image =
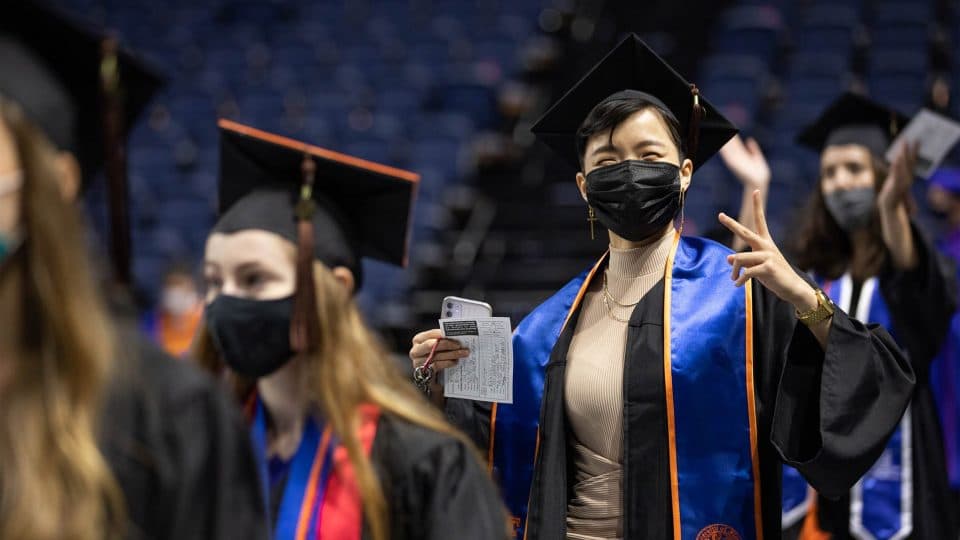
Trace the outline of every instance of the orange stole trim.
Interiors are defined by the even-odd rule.
[[[676,425],[673,394],[671,339],[671,327],[670,323],[671,305],[672,270],[680,236],[679,231],[675,236],[674,242],[665,265],[664,278],[664,315],[663,332],[664,340],[663,344],[664,352],[663,366],[665,383],[670,473],[671,496],[673,523],[673,538],[680,540],[682,536],[679,496],[679,488],[676,439]]]
[[[757,540],[763,540],[761,485],[758,440],[758,428],[756,411],[754,369],[753,325],[752,304],[753,300],[751,279],[744,284],[745,292],[745,310],[746,328],[745,335],[746,347],[746,387],[751,449],[752,467],[754,478],[755,518],[756,536]]]
[[[494,402],[492,406],[491,413],[489,433],[490,442],[489,440],[487,459],[488,472],[492,477],[493,471],[494,457],[496,420],[498,403]]]
[[[319,458],[315,457],[310,473],[305,499],[300,512],[296,534],[296,540],[305,540],[309,525],[315,505],[315,501],[317,493],[319,477],[324,461],[323,457]],[[315,456],[325,456],[330,442],[331,430],[329,425],[324,431]]]

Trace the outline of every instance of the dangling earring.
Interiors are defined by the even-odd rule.
[[[588,216],[587,220],[589,224],[590,228],[590,234],[591,240],[595,240],[595,227],[594,225],[597,220],[594,209],[588,205]]]
[[[685,216],[684,212],[685,206],[685,190],[681,189],[679,196],[681,216],[679,227],[679,233],[682,234],[684,225]]]

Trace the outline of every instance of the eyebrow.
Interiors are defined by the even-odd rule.
[[[237,265],[235,272],[245,272],[253,270],[262,270],[269,271],[260,262],[256,261],[250,261]]]
[[[659,141],[649,139],[640,141],[633,146],[634,150],[651,146],[655,146],[663,148],[665,145]],[[615,152],[619,150],[612,144],[609,142],[595,149],[590,155],[594,156],[601,153],[608,152]]]

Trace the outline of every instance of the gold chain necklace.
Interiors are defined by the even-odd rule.
[[[617,316],[614,312],[610,302],[612,302],[618,306],[625,309],[632,308],[639,304],[640,300],[631,304],[623,304],[617,301],[609,292],[607,280],[607,273],[605,270],[603,277],[603,301],[610,317],[619,322],[625,323],[629,323],[630,319],[624,319]]]
[[[622,323],[628,323],[631,321],[628,319],[624,319],[616,315],[613,310],[606,295],[603,298],[604,304],[608,312],[608,315],[615,320]]]
[[[621,307],[625,308],[629,308],[634,307],[640,303],[640,298],[638,301],[631,304],[623,304],[613,298],[609,291],[608,286],[607,277],[607,273],[605,270],[603,277],[603,291],[606,299]]]

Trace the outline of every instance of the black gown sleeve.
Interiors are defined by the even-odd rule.
[[[509,536],[507,515],[500,496],[475,452],[467,444],[448,435],[437,433],[403,421],[386,417],[381,420],[373,451],[373,457],[384,484],[391,510],[391,538],[398,540],[444,540],[454,538],[461,540],[506,540]]]
[[[492,404],[488,402],[454,398],[448,398],[445,402],[444,411],[447,419],[450,423],[468,436],[480,450],[484,450],[489,447],[490,435],[490,423],[492,408]]]
[[[765,387],[760,393],[773,393],[770,440],[784,462],[798,469],[815,489],[826,497],[835,498],[847,492],[878,458],[906,408],[915,384],[914,373],[905,355],[885,330],[876,325],[865,325],[839,310],[834,314],[826,348],[822,348],[808,328],[797,320],[794,307],[778,298],[760,284],[755,283],[755,341]]]
[[[878,277],[883,298],[887,302],[893,322],[893,331],[898,342],[910,355],[918,380],[926,381],[930,363],[939,351],[948,333],[952,315],[956,309],[957,297],[955,270],[951,261],[937,252],[933,246],[916,227],[911,226],[918,257],[918,267],[908,271],[899,271],[889,262]]]
[[[162,539],[269,539],[266,508],[257,465],[246,425],[234,404],[215,381],[190,365],[172,359],[133,331],[126,331],[120,349],[122,356],[101,420],[101,439],[104,453],[125,496],[130,527],[128,538]]]

